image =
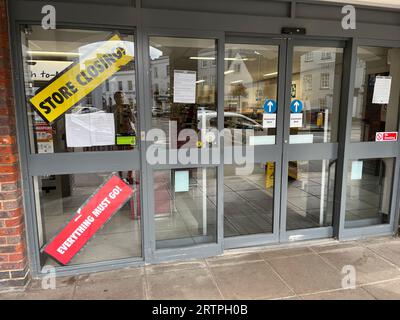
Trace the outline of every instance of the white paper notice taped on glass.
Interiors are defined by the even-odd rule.
[[[114,114],[99,112],[100,113],[77,114],[65,114],[66,125],[65,123],[66,131],[67,147],[85,147],[98,146],[115,145],[115,133]]]
[[[183,103],[194,104],[196,97],[196,71],[180,70],[174,70],[174,82],[173,103]]]
[[[249,136],[249,145],[274,145],[275,143],[275,135],[272,135],[268,136]]]
[[[66,139],[67,143],[67,147],[87,147],[91,146],[90,123],[90,114],[66,114],[65,117]]]
[[[263,128],[276,128],[276,113],[264,113],[263,116]]]
[[[303,123],[303,114],[301,113],[291,113],[290,116],[290,127],[293,128],[297,128],[302,127]]]
[[[290,135],[289,138],[289,143],[292,144],[298,144],[313,143],[313,134],[301,134],[297,135]]]
[[[352,161],[351,176],[351,180],[361,180],[362,178],[363,165],[363,161]]]
[[[175,171],[175,192],[185,192],[189,191],[189,171],[185,170],[186,171],[178,170],[180,171]]]
[[[373,99],[372,103],[375,104],[388,104],[389,102],[391,89],[392,77],[388,76],[377,76],[375,82],[374,90],[373,95]]]
[[[98,112],[90,114],[90,126],[91,142],[93,146],[100,146],[115,145],[115,132],[114,113],[109,113]]]

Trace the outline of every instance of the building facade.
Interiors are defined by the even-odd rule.
[[[301,0],[230,1],[102,0],[50,1],[56,12],[56,29],[44,28],[42,9],[49,1],[0,1],[0,289],[24,285],[30,277],[42,277],[52,268],[61,276],[99,271],[166,261],[218,255],[229,249],[319,239],[343,240],[397,234],[399,205],[400,150],[398,137],[400,94],[400,10],[395,8],[379,8],[356,5],[356,29],[342,29],[342,3]],[[111,210],[111,200],[99,196],[114,177],[130,189],[129,196]],[[109,210],[110,215],[96,230],[89,217]]]

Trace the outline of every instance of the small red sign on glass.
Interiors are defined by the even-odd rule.
[[[377,132],[375,141],[397,141],[398,136],[398,132]]]
[[[113,175],[77,212],[71,221],[65,227],[46,247],[44,251],[65,266],[69,262],[95,234],[111,217],[130,197],[133,191],[131,187],[125,183],[122,179],[115,175]]]

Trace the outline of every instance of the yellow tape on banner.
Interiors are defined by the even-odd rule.
[[[54,122],[58,118],[115,73],[123,66],[133,60],[133,51],[130,56],[125,43],[118,35],[114,35],[107,41],[94,50],[92,53],[88,54],[86,59],[81,60],[75,63],[51,82],[48,86],[43,89],[30,99],[30,102],[43,119],[50,123]]]

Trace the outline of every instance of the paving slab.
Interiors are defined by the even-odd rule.
[[[400,279],[396,280],[395,280],[384,282],[377,284],[367,285],[363,287],[365,290],[379,300],[400,300]]]
[[[147,275],[148,298],[151,299],[170,300],[183,299],[198,300],[213,299],[223,299],[219,292],[210,272],[206,269],[199,268],[201,269],[194,269],[171,272],[150,274]]]
[[[315,254],[307,254],[305,255],[301,255],[276,259],[271,259],[269,262],[278,273],[290,287],[294,290],[296,294],[303,294],[341,288],[341,282],[342,278],[339,272],[327,263],[319,256]]]
[[[341,250],[326,252],[320,254],[321,256],[332,264],[340,271],[346,266],[351,266],[355,268],[356,276],[356,282],[358,285],[385,280],[393,278],[400,277],[400,272],[398,268],[384,260],[367,248],[361,247],[357,247],[353,248],[348,248]]]
[[[244,263],[233,265],[223,265],[210,268],[214,276],[218,286],[221,291],[224,298],[227,299],[251,299],[272,298],[287,297],[295,294],[293,293],[272,269],[272,268],[263,261],[256,261],[254,262]]]

